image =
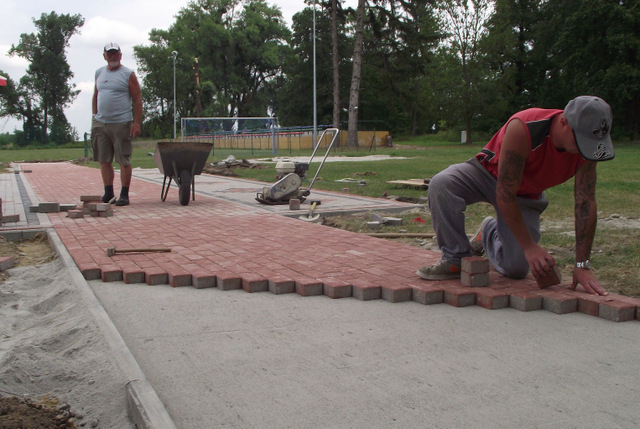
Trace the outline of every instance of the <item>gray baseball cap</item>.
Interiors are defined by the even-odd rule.
[[[614,158],[614,150],[610,134],[612,123],[612,112],[611,108],[605,101],[598,97],[592,96],[579,96],[569,102],[564,110],[564,114],[570,127],[572,128],[580,154],[587,160],[596,161],[602,161],[609,160]]]

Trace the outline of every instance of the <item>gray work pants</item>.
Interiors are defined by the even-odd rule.
[[[465,231],[465,212],[467,205],[480,202],[487,202],[495,208],[498,217],[488,222],[482,232],[482,241],[487,257],[494,268],[503,275],[514,278],[521,278],[526,276],[529,270],[529,265],[519,244],[507,225],[497,206],[496,195],[496,181],[476,159],[473,158],[466,162],[453,165],[435,175],[429,182],[428,201],[438,245],[442,252],[442,258],[456,264],[461,264],[461,258],[472,254],[470,243]],[[517,198],[525,223],[533,239],[538,242],[540,238],[540,216],[549,204],[543,193],[540,199]]]

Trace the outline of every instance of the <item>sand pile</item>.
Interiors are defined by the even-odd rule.
[[[71,277],[61,261],[57,260],[42,265],[19,267],[8,270],[9,277],[0,284],[0,396],[7,397],[12,395],[31,398],[54,398],[73,412],[75,423],[78,427],[133,428],[133,423],[128,416],[125,391],[126,378],[118,368],[112,354],[91,314],[78,286],[69,281]]]

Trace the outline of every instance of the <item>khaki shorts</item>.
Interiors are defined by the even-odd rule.
[[[130,136],[131,122],[112,124],[105,124],[94,119],[92,121],[92,132],[91,136],[94,161],[110,163],[115,159],[121,166],[127,166],[131,165],[132,145],[132,140]]]

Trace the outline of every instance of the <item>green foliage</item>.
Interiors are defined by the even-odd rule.
[[[21,56],[30,62],[27,73],[20,81],[21,89],[18,93],[18,100],[15,106],[16,114],[25,119],[25,135],[27,144],[37,140],[43,144],[51,141],[57,144],[63,144],[75,138],[75,133],[69,125],[63,110],[73,101],[79,92],[69,81],[73,76],[66,58],[66,50],[69,46],[69,40],[83,24],[85,20],[79,15],[59,14],[52,12],[48,14],[43,13],[39,19],[33,21],[39,33],[21,34],[19,45],[12,45],[9,54]]]
[[[275,103],[274,98],[278,91],[278,83],[282,76],[282,63],[287,55],[290,34],[278,9],[270,6],[263,0],[199,0],[192,2],[178,13],[174,24],[167,30],[152,30],[150,36],[151,46],[138,46],[134,48],[142,76],[143,98],[147,118],[146,131],[155,134],[171,135],[173,116],[173,62],[169,59],[173,51],[177,51],[176,64],[177,109],[179,117],[208,116],[267,116]],[[197,63],[198,79],[193,78]]]

